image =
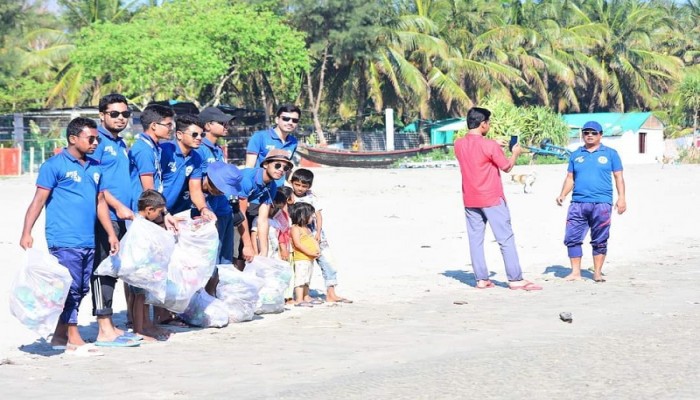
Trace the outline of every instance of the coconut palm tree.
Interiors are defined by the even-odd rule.
[[[604,39],[598,42],[591,54],[606,73],[605,79],[600,79],[595,76],[585,76],[579,87],[579,98],[585,99],[589,111],[600,110],[610,110],[625,111],[629,109],[650,109],[657,105],[660,94],[668,91],[670,85],[678,79],[682,65],[681,60],[677,57],[666,54],[657,49],[655,45],[665,30],[673,28],[673,22],[662,8],[650,3],[633,0],[572,0],[584,12],[581,16],[585,22],[600,24],[606,30]]]

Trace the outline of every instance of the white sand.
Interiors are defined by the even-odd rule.
[[[528,293],[504,289],[505,275],[497,244],[489,234],[486,246],[489,265],[500,288],[474,290],[461,201],[458,169],[386,170],[316,169],[315,191],[324,198],[325,226],[339,265],[339,293],[355,300],[355,304],[297,309],[221,329],[179,331],[168,342],[129,349],[105,349],[106,356],[97,359],[53,354],[8,313],[8,289],[22,256],[18,243],[24,214],[35,190],[30,177],[0,180],[3,213],[0,217],[0,282],[0,384],[3,398],[150,398],[155,399],[226,398],[345,399],[394,398],[429,399],[498,398],[700,398],[700,379],[698,333],[700,325],[700,249],[698,227],[700,208],[700,166],[662,168],[658,165],[627,166],[628,212],[614,217],[604,284],[564,281],[558,277],[567,272],[568,260],[562,243],[566,208],[554,205],[564,177],[565,166],[516,167],[515,174],[536,170],[538,175],[533,194],[523,194],[521,187],[504,182],[525,277],[545,286],[543,291]],[[80,312],[81,331],[86,339],[94,339],[96,331],[88,296]],[[125,322],[122,291],[117,293],[117,323]],[[43,246],[43,217],[34,230],[36,246]],[[562,323],[557,316],[564,310],[573,313],[573,324]],[[315,269],[313,288],[322,290],[321,270]],[[584,267],[591,266],[590,247],[584,246]],[[467,305],[453,305],[454,300],[467,300]]]

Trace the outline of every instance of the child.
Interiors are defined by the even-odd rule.
[[[319,244],[314,238],[311,231],[308,226],[313,221],[315,210],[313,206],[307,203],[295,203],[290,209],[290,213],[292,224],[291,233],[293,248],[295,295],[295,306],[300,307],[313,307],[312,303],[305,300],[309,297],[309,288],[313,267],[313,262],[320,254]]]
[[[285,247],[280,240],[280,236],[287,232],[289,228],[288,214],[284,211],[287,207],[287,197],[278,191],[273,199],[273,203],[268,215],[269,222],[268,239],[268,256],[275,259],[289,261],[289,247]],[[260,245],[260,241],[264,239],[259,237],[257,226],[258,220],[256,216],[252,223],[251,232],[251,238],[253,245],[254,252],[259,254]],[[288,239],[286,243],[288,246]]]
[[[314,224],[310,227],[316,240],[320,245],[321,254],[316,260],[321,269],[327,289],[326,300],[330,302],[345,303],[351,303],[353,302],[336,294],[335,287],[337,284],[337,272],[331,260],[330,252],[330,248],[322,228],[323,222],[320,205],[318,199],[310,189],[313,183],[314,175],[310,170],[301,168],[294,171],[291,177],[291,181],[294,198],[294,203],[307,203],[314,206],[316,219]],[[310,301],[313,299],[309,296],[305,301]]]
[[[145,290],[130,285],[129,288],[133,297],[129,310],[133,319],[133,332],[142,335],[144,341],[166,341],[171,333],[169,331],[158,327],[150,320],[149,313],[149,307],[145,302]],[[166,213],[166,201],[163,195],[157,191],[152,189],[146,189],[140,196],[137,204],[139,217],[140,216],[157,225],[164,227],[164,217]]]

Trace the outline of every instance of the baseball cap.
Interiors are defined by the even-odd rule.
[[[293,164],[290,159],[291,153],[288,151],[280,149],[271,149],[261,163],[261,166],[271,161],[283,161],[288,163],[293,166]]]
[[[199,112],[199,117],[200,123],[205,124],[205,123],[214,121],[223,124],[227,123],[235,117],[223,112],[219,109],[215,107],[208,107]]]
[[[598,132],[602,132],[603,130],[602,126],[597,122],[595,121],[588,121],[583,125],[582,130],[582,131],[589,130],[594,130]]]
[[[240,193],[241,189],[240,183],[242,179],[242,175],[240,171],[236,166],[220,161],[210,163],[207,167],[207,176],[214,186],[228,197],[231,196],[236,196]]]

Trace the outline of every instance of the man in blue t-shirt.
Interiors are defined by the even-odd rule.
[[[49,159],[41,166],[37,180],[37,189],[34,197],[26,212],[20,246],[25,249],[33,247],[31,231],[44,206],[46,206],[46,238],[50,253],[57,258],[59,263],[68,269],[72,278],[68,296],[51,341],[54,348],[86,355],[101,355],[86,345],[77,327],[79,306],[84,296],[88,293],[95,251],[95,224],[98,218],[108,237],[110,254],[115,254],[119,248],[119,241],[112,227],[107,204],[101,186],[102,172],[98,162],[86,156],[95,152],[99,139],[96,123],[91,119],[79,117],[72,120],[68,125],[66,134],[68,145],[62,152]]]
[[[270,150],[275,149],[285,150],[287,153],[287,158],[291,160],[297,148],[297,140],[292,134],[297,128],[301,113],[300,108],[294,105],[286,104],[279,107],[276,113],[275,123],[275,127],[260,131],[254,133],[249,140],[246,152],[246,160],[245,164],[246,168],[256,168],[260,166]],[[278,185],[284,184],[283,179]]]
[[[127,98],[120,94],[113,93],[101,98],[98,106],[100,121],[98,128],[100,142],[91,157],[100,163],[102,171],[102,189],[109,208],[112,228],[120,241],[126,233],[126,220],[133,219],[133,213],[130,208],[132,192],[130,176],[130,164],[126,144],[119,134],[126,128],[131,112],[128,108]],[[136,345],[136,336],[115,327],[112,320],[113,311],[112,305],[117,278],[93,274],[91,279],[93,314],[97,319],[98,331],[96,344],[101,345],[108,344],[112,346],[128,347]],[[94,267],[95,271],[100,263],[109,256],[110,248],[107,234],[101,224],[95,224],[95,248]]]
[[[146,107],[141,114],[140,119],[143,126],[143,132],[136,139],[129,152],[130,168],[130,177],[132,188],[131,205],[132,211],[138,211],[137,201],[143,191],[150,189],[163,193],[161,163],[161,151],[158,143],[163,140],[169,140],[175,124],[173,120],[174,114],[173,108],[155,104]]]
[[[200,146],[203,135],[203,131],[199,124],[199,120],[197,116],[190,114],[185,114],[176,116],[176,140],[162,143],[160,145],[162,153],[160,163],[163,176],[163,193],[169,213],[176,214],[185,211],[189,211],[194,207],[203,219],[216,221],[216,216],[207,206],[202,189],[202,171],[201,167],[202,161],[199,155],[193,150]]]
[[[242,270],[245,265],[245,261],[250,261],[254,256],[250,234],[254,217],[258,217],[258,236],[267,239],[269,230],[269,211],[278,187],[276,181],[280,180],[294,166],[285,150],[277,149],[271,149],[258,168],[246,168],[241,171],[241,190],[238,196],[241,208],[246,220],[240,226],[236,233],[239,237],[239,245],[236,260],[237,267]],[[260,255],[267,256],[268,244],[266,240],[260,240]]]
[[[571,154],[567,173],[560,196],[555,201],[561,206],[569,192],[573,190],[572,201],[568,210],[564,243],[567,247],[572,270],[566,280],[581,280],[581,272],[582,244],[589,228],[591,232],[591,242],[594,266],[594,282],[604,282],[602,268],[607,252],[607,243],[610,228],[613,203],[612,176],[614,177],[618,198],[615,204],[618,214],[626,212],[625,188],[622,163],[616,150],[601,144],[603,133],[602,125],[595,121],[589,121],[581,128],[585,144]]]

